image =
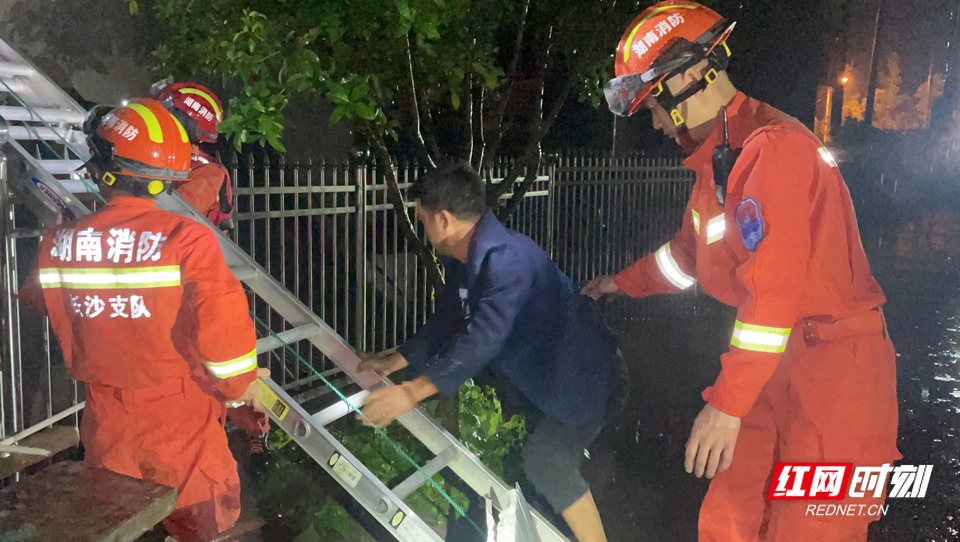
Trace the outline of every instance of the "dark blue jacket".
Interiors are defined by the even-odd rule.
[[[421,329],[398,349],[415,370],[429,378],[445,396],[454,396],[461,384],[489,365],[507,377],[513,386],[546,416],[564,423],[579,424],[603,423],[613,380],[622,370],[613,337],[602,323],[591,300],[579,294],[572,283],[540,247],[528,237],[505,228],[490,211],[477,223],[465,264],[451,258],[441,258],[445,271],[446,285],[435,301],[436,310]]]

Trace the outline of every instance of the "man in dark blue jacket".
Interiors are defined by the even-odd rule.
[[[486,207],[484,181],[466,164],[453,163],[422,176],[410,190],[416,200],[418,217],[445,267],[446,286],[436,299],[436,312],[416,334],[391,355],[365,360],[360,367],[388,374],[408,365],[420,376],[369,395],[362,410],[368,419],[382,427],[437,392],[454,397],[463,383],[488,366],[509,382],[529,404],[526,414],[531,434],[523,450],[525,474],[538,491],[561,514],[580,542],[606,540],[590,489],[579,473],[585,448],[590,445],[624,398],[625,370],[614,341],[590,300],[580,294],[540,247],[526,236],[506,229]]]

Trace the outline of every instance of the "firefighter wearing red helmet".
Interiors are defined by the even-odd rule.
[[[702,392],[706,404],[695,420],[686,447],[685,470],[712,479],[699,514],[700,541],[785,541],[866,540],[868,524],[877,516],[807,517],[805,500],[765,500],[776,462],[835,462],[877,467],[901,458],[896,446],[898,420],[894,348],[887,334],[881,308],[886,298],[872,275],[862,247],[850,195],[835,161],[821,143],[797,120],[736,90],[724,70],[731,53],[726,42],[734,24],[695,2],[660,2],[639,14],[627,28],[615,54],[616,77],[604,87],[610,111],[624,117],[644,109],[651,114],[653,126],[679,143],[687,155],[684,164],[698,174],[679,231],[662,247],[613,276],[596,277],[582,289],[590,297],[624,294],[637,298],[692,289],[697,282],[705,293],[737,309],[728,352],[721,356],[721,371],[714,384]],[[854,499],[844,494],[844,502],[875,505],[881,499]]]
[[[209,228],[185,217],[157,209],[154,198],[172,183],[186,182],[190,169],[190,146],[185,128],[154,99],[135,99],[120,108],[95,108],[84,125],[91,157],[86,166],[108,203],[98,212],[61,224],[42,238],[37,269],[21,290],[20,298],[45,310],[63,350],[65,364],[72,378],[85,384],[86,402],[80,429],[86,461],[114,472],[178,488],[175,511],[163,521],[165,529],[180,542],[212,539],[235,523],[240,511],[238,471],[221,426],[227,401],[258,403],[256,339],[244,291],[225,263],[216,236]]]
[[[189,181],[177,187],[177,192],[216,226],[226,230],[233,228],[231,183],[229,172],[209,152],[205,152],[202,146],[216,144],[218,135],[217,126],[223,119],[223,106],[218,97],[206,87],[192,81],[174,82],[159,80],[151,86],[151,95],[161,103],[185,127],[191,144],[192,154],[191,168]]]
[[[217,126],[223,119],[223,106],[219,98],[205,86],[191,81],[173,82],[161,80],[151,85],[151,94],[184,126],[191,144],[191,167],[188,181],[179,185],[176,191],[192,206],[201,211],[210,222],[224,230],[233,229],[231,179],[226,168],[209,153],[204,151],[201,146],[216,144],[218,135]],[[252,454],[263,450],[263,439],[269,431],[269,419],[265,414],[254,411],[247,406],[229,410],[229,420],[250,436]]]

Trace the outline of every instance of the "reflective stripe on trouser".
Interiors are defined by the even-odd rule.
[[[204,363],[208,371],[214,376],[220,379],[236,376],[250,371],[256,369],[257,365],[257,353],[255,348],[249,352],[243,355],[233,359],[220,362],[207,361]]]
[[[670,246],[670,242],[659,248],[655,255],[655,259],[659,269],[666,279],[676,287],[682,290],[690,287],[696,283],[695,279],[683,272],[671,253]]]
[[[162,287],[177,286],[181,285],[181,273],[179,265],[165,266],[118,268],[40,268],[39,273],[41,288],[96,289],[158,288]]]
[[[806,514],[806,505],[824,502],[767,500],[771,472],[776,462],[849,462],[855,465],[876,466],[891,462],[901,457],[897,450],[897,410],[895,357],[892,343],[880,333],[847,338],[809,348],[800,340],[791,341],[774,374],[765,385],[752,409],[742,420],[731,467],[713,478],[700,510],[699,521],[699,542],[822,542],[838,540],[865,542],[868,523],[877,518],[866,516],[813,517]],[[832,504],[879,504],[883,499],[848,499]]]
[[[740,349],[760,352],[777,353],[784,353],[792,328],[780,328],[746,324],[737,319],[730,344]]]

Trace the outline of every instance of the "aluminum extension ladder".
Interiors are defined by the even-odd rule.
[[[89,212],[75,194],[97,190],[77,170],[89,156],[81,129],[86,111],[30,63],[0,39],[0,104],[0,144],[0,168],[5,157],[10,188],[47,225],[81,216]],[[428,480],[419,470],[393,488],[388,488],[324,427],[353,410],[341,401],[318,412],[308,412],[271,378],[260,380],[271,418],[398,540],[419,542],[443,540],[403,501]],[[369,372],[357,373],[359,358],[339,335],[225,235],[216,230],[204,217],[175,193],[160,196],[159,207],[194,218],[216,231],[227,263],[241,281],[292,327],[285,331],[257,339],[257,352],[262,354],[307,340],[338,367],[350,380],[364,389],[348,399],[357,406],[365,395],[391,382]],[[448,467],[478,494],[492,500],[496,507],[508,502],[510,488],[449,432],[418,408],[401,416],[398,421],[436,456],[421,467],[430,476]],[[558,542],[567,540],[553,525],[519,498],[521,521],[519,532],[537,533],[531,536],[518,536],[518,542]]]

